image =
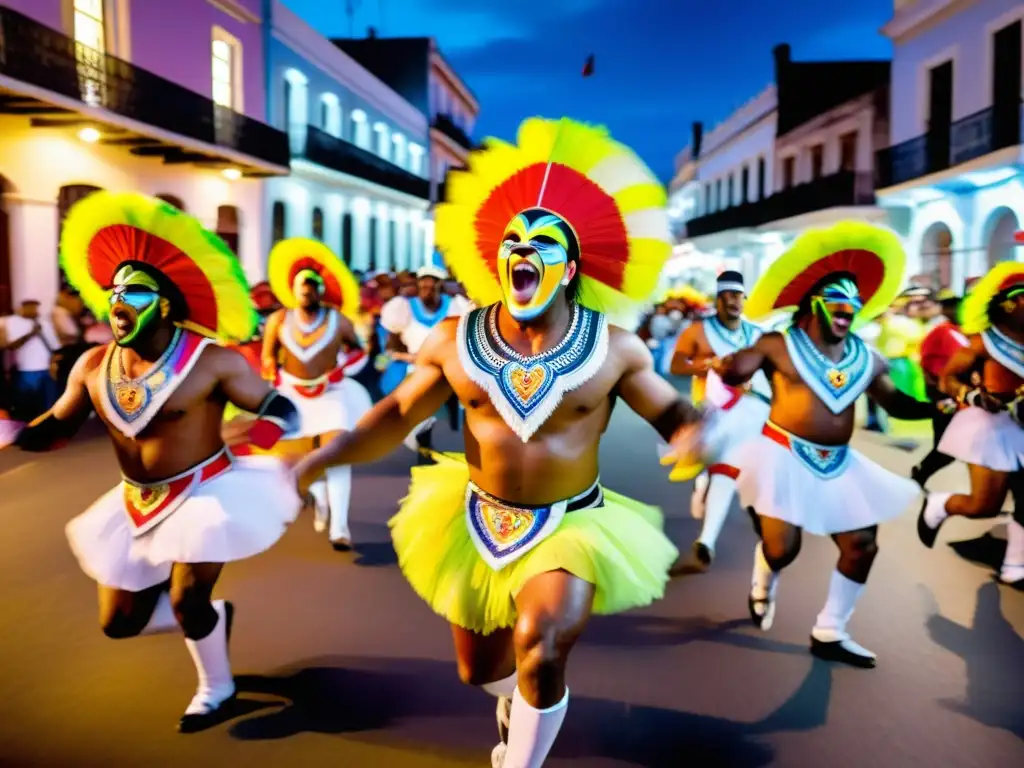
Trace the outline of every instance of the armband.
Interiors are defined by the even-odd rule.
[[[20,432],[14,442],[17,447],[30,452],[43,452],[62,448],[79,429],[83,420],[60,420],[53,415],[52,411],[48,411],[25,426]]]
[[[263,401],[256,415],[256,420],[250,429],[249,436],[251,444],[262,450],[267,450],[274,446],[285,434],[295,431],[299,428],[299,414],[294,404],[287,398],[273,390]]]

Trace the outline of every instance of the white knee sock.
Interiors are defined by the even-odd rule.
[[[226,630],[226,610],[224,601],[219,600],[212,603],[218,617],[217,623],[209,635],[200,640],[185,639],[185,643],[196,667],[198,678],[197,692],[186,710],[186,714],[204,714],[214,709],[235,693],[235,687],[229,663]]]
[[[694,494],[702,497],[708,488],[710,480],[707,472],[703,470],[694,480]]]
[[[484,691],[496,697],[512,698],[513,695],[517,688],[517,672],[513,672],[509,677],[500,680],[487,683],[480,686]]]
[[[328,493],[326,480],[320,479],[312,483],[309,490],[315,501],[314,518],[314,528],[319,532],[325,530],[327,525],[329,504],[328,499]]]
[[[704,519],[699,541],[713,551],[731,506],[736,490],[737,481],[727,475],[716,474],[710,477],[704,508]]]
[[[849,638],[846,628],[854,610],[857,601],[864,589],[864,584],[857,583],[836,570],[832,573],[827,600],[822,610],[818,615],[812,634],[819,640],[826,642],[842,641]]]
[[[927,501],[923,515],[926,524],[933,529],[938,528],[948,516],[945,506],[948,500],[953,494],[946,492],[932,492],[927,494]]]
[[[327,470],[326,475],[326,490],[328,498],[330,514],[330,522],[329,537],[331,541],[351,538],[348,522],[351,492],[352,466],[337,466]]]
[[[541,768],[551,749],[564,720],[570,694],[567,688],[561,701],[552,707],[544,710],[535,709],[524,700],[517,687],[512,697],[511,723],[508,744],[501,768]]]
[[[1014,583],[1024,578],[1024,526],[1011,518],[1007,524],[1007,547],[1000,574],[1001,580],[1008,583]]]
[[[172,609],[168,592],[163,592],[159,597],[150,619],[140,635],[147,635],[163,633],[177,630],[179,625]]]
[[[778,584],[778,574],[771,569],[763,553],[763,544],[759,542],[755,545],[754,561],[751,586],[751,597],[757,600],[764,600],[774,598]]]

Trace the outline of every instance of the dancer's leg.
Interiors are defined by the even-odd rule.
[[[840,555],[836,570],[832,574],[828,596],[825,606],[819,614],[812,632],[812,653],[821,658],[866,668],[875,667],[876,657],[874,653],[854,642],[849,635],[846,628],[866,582],[878,550],[877,543],[877,525],[868,528],[837,534],[832,537],[839,548]]]

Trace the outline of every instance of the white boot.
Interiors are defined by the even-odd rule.
[[[717,542],[729,512],[736,491],[737,481],[725,474],[714,474],[710,479],[704,502],[702,530],[696,544],[695,551],[698,559],[705,568],[710,566],[714,558]]]
[[[930,548],[934,546],[940,527],[949,517],[946,507],[946,503],[953,494],[946,492],[931,492],[926,494],[918,519],[917,528],[919,538],[926,547]]]
[[[856,603],[864,589],[864,585],[849,579],[837,570],[832,575],[826,604],[818,616],[811,635],[812,640],[811,651],[817,657],[831,661],[837,661],[864,668],[873,668],[876,663],[876,655],[852,640],[846,630],[847,625],[853,613]]]
[[[763,547],[762,542],[758,542],[755,547],[753,570],[751,584],[751,590],[748,596],[748,609],[752,620],[757,627],[763,631],[769,631],[773,624],[776,608],[779,574],[772,570],[763,554]]]
[[[326,480],[320,479],[311,484],[309,490],[314,499],[314,530],[319,533],[324,532],[327,528],[329,516],[329,509],[328,492]]]
[[[219,619],[210,634],[199,640],[186,639],[185,642],[197,670],[198,680],[197,691],[180,721],[179,730],[183,732],[194,732],[210,726],[218,709],[235,695],[235,687],[228,656],[228,635],[233,616],[233,608],[230,603],[218,600],[211,603]]]
[[[1011,518],[1007,524],[1007,548],[1000,572],[1000,581],[1009,584],[1015,584],[1024,581],[1024,526]]]
[[[517,688],[513,695],[511,711],[511,720],[516,725],[516,729],[509,728],[509,740],[507,745],[499,744],[492,752],[492,768],[542,768],[565,718],[569,697],[568,688],[560,702],[552,707],[542,710],[535,709],[524,700]]]
[[[330,521],[329,526],[329,539],[336,549],[350,549],[352,545],[351,535],[348,522],[350,505],[352,478],[352,466],[337,466],[326,470],[326,487],[327,491]]]

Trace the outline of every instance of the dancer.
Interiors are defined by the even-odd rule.
[[[883,360],[850,330],[882,312],[891,302],[903,278],[905,256],[895,234],[861,222],[845,222],[828,229],[807,232],[768,269],[756,286],[747,304],[748,317],[761,318],[778,309],[796,307],[792,325],[785,332],[764,334],[753,346],[726,359],[717,367],[727,385],[740,386],[761,370],[771,376],[773,388],[770,418],[759,435],[741,446],[735,461],[741,503],[751,511],[761,541],[757,544],[752,587],[748,601],[752,621],[765,631],[774,623],[779,574],[799,553],[802,532],[831,536],[841,551],[836,571],[832,574],[827,601],[811,633],[811,651],[815,656],[863,667],[874,667],[876,655],[853,641],[846,629],[877,554],[877,525],[902,513],[918,493],[917,485],[875,464],[848,445],[854,430],[854,403],[865,390],[890,414],[903,419],[929,419],[932,408],[895,389]]]
[[[446,318],[463,316],[468,310],[469,304],[465,298],[442,293],[443,283],[449,276],[439,254],[435,252],[427,262],[416,273],[417,294],[409,298],[401,294],[390,300],[381,311],[380,324],[390,335],[386,345],[392,359],[406,365],[406,377],[412,373],[417,354],[434,327]],[[405,441],[406,446],[413,451],[432,448],[432,431],[437,418],[432,415],[410,432]]]
[[[270,287],[282,307],[267,320],[262,348],[262,370],[299,409],[301,426],[274,445],[274,453],[280,456],[303,455],[330,440],[341,431],[350,429],[373,405],[366,389],[346,374],[367,361],[352,324],[360,308],[360,288],[351,272],[326,245],[313,239],[293,238],[279,242],[270,252],[267,265]],[[329,541],[336,551],[349,551],[353,546],[348,520],[351,492],[351,467],[335,467],[309,489],[315,500],[314,528],[319,532],[328,530]]]
[[[416,592],[451,623],[461,679],[497,695],[500,742],[492,752],[492,766],[540,768],[560,728],[568,705],[565,660],[592,613],[614,613],[651,602],[662,595],[676,550],[662,532],[659,511],[601,488],[598,475],[598,447],[617,395],[688,456],[699,428],[697,411],[654,371],[651,353],[637,336],[611,325],[605,311],[635,318],[671,249],[663,188],[630,150],[612,141],[603,130],[569,121],[528,120],[520,127],[517,147],[492,139],[469,160],[472,171],[449,175],[449,202],[437,211],[437,238],[455,272],[480,308],[438,325],[419,350],[415,372],[356,427],[297,465],[298,476],[309,478],[337,464],[374,461],[390,452],[418,422],[435,412],[454,390],[466,409],[466,459],[438,455],[437,465],[414,468],[411,492],[390,524],[401,568]]]
[[[932,321],[932,327],[921,343],[921,366],[924,372],[928,398],[936,407],[932,417],[933,437],[933,448],[912,471],[911,476],[923,489],[934,474],[954,462],[953,458],[941,452],[938,447],[944,433],[957,409],[956,399],[939,390],[939,383],[944,369],[955,353],[970,344],[958,326],[959,318],[960,298],[952,294],[938,299],[941,309],[940,319]]]
[[[715,314],[689,327],[680,338],[673,357],[672,374],[693,376],[695,399],[705,399],[729,415],[726,441],[720,446],[719,459],[702,472],[701,464],[674,474],[673,480],[684,481],[703,476],[708,479],[695,483],[690,505],[692,516],[703,520],[701,533],[692,548],[694,562],[677,564],[672,573],[687,571],[692,567],[705,572],[714,560],[715,547],[735,494],[737,471],[728,459],[731,450],[759,432],[768,416],[771,388],[765,374],[758,371],[745,389],[726,387],[713,371],[714,365],[723,358],[755,343],[762,333],[760,328],[743,318],[745,291],[742,274],[735,271],[725,271],[718,276]]]
[[[181,732],[199,731],[217,722],[235,691],[227,654],[233,613],[232,603],[210,598],[224,564],[256,555],[275,543],[299,511],[300,501],[282,464],[266,459],[238,458],[224,446],[221,429],[225,401],[259,414],[245,436],[265,448],[298,421],[295,406],[272,390],[238,353],[215,344],[209,336],[238,341],[251,336],[257,322],[241,267],[226,245],[191,218],[163,202],[137,195],[96,192],[70,209],[61,241],[61,264],[67,278],[97,317],[109,315],[116,342],[89,350],[74,365],[67,388],[54,407],[23,430],[17,444],[30,451],[49,450],[74,435],[93,407],[109,432],[124,480],[67,525],[68,539],[82,569],[98,583],[100,623],[107,637],[124,638],[181,628],[198,673],[199,687],[178,725]]]
[[[943,392],[954,397],[963,408],[953,418],[939,444],[940,452],[969,464],[971,487],[970,494],[928,493],[919,515],[918,533],[925,546],[933,547],[941,525],[951,516],[983,518],[999,516],[1008,491],[1013,492],[1015,511],[1007,529],[1007,550],[998,578],[1006,583],[1024,587],[1024,489],[1021,470],[1024,463],[1024,347],[1024,263],[1001,262],[976,284],[962,304],[963,330],[970,344],[956,353],[948,363],[939,382]],[[981,370],[981,385],[971,383],[971,372]]]

